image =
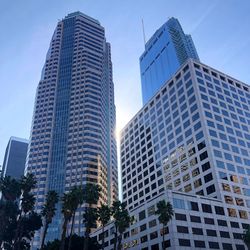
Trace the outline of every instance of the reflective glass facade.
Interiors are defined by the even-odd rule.
[[[31,135],[26,171],[34,173],[38,181],[37,187],[34,191],[37,197],[36,210],[40,211],[45,200],[45,196],[48,190],[55,190],[61,195],[75,185],[80,185],[84,186],[87,182],[98,183],[102,188],[100,203],[110,203],[118,197],[116,141],[115,140],[115,120],[114,89],[112,77],[112,65],[110,51],[110,46],[105,39],[104,29],[98,21],[79,12],[70,14],[59,22],[54,33],[47,55],[40,82],[38,86]],[[56,216],[49,228],[47,240],[51,240],[59,237],[62,221],[59,204]],[[84,226],[82,222],[82,217],[84,210],[84,206],[77,212],[74,228],[74,232],[80,235],[84,233]],[[35,237],[33,244],[34,248],[39,246],[41,231]]]
[[[192,40],[191,36],[184,33],[180,24],[177,19],[171,18],[158,29],[146,44],[144,53],[143,53],[140,58],[141,82],[142,90],[143,105],[147,103],[167,80],[169,80],[179,68],[188,58],[199,59],[196,49]]]
[[[25,164],[26,160],[28,145],[28,141],[24,139],[13,137],[11,137],[6,148],[3,165],[2,168],[2,176],[10,176],[14,178],[19,178],[24,175]]]

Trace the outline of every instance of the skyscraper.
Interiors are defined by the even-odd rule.
[[[250,205],[250,107],[250,86],[211,67],[190,58],[159,90],[156,94],[131,120],[121,132],[121,160],[123,200],[126,204],[131,216],[134,216],[134,223],[125,231],[123,239],[123,249],[162,250],[162,234],[165,234],[165,245],[169,250],[192,249],[222,249],[243,250],[247,249],[242,240],[242,233],[249,227]],[[157,208],[156,204],[161,200],[169,201],[173,205],[175,213],[167,228],[164,232],[155,212]],[[109,223],[106,228],[105,250],[113,250],[114,236],[114,223]],[[101,240],[102,229],[98,229],[91,235]]]
[[[167,236],[169,249],[193,249],[197,247],[210,249],[212,245],[217,249],[245,249],[240,236],[248,226],[250,207],[250,109],[250,86],[202,63],[189,59],[140,111],[135,116],[122,131],[121,140],[121,160],[123,199],[131,213],[137,214],[136,220],[141,222],[131,228],[131,232],[139,232],[139,226],[145,222],[149,223],[147,239],[155,239],[154,243],[161,241],[160,227],[150,229],[150,206],[154,210],[158,196],[162,199],[171,200],[177,213],[170,226],[172,231]],[[146,233],[138,234],[127,240],[130,244],[134,240],[147,249],[153,242],[140,239]],[[187,218],[188,211],[195,211],[196,222],[192,214]],[[216,219],[218,227],[213,226],[214,232],[210,234],[211,225],[215,225]],[[220,236],[220,241],[212,239],[215,235]],[[195,236],[196,235],[204,235],[202,239]],[[210,203],[205,204],[205,200],[209,199]],[[223,230],[223,225],[227,227],[227,231]],[[204,226],[199,224],[202,220]],[[206,230],[206,236],[202,232]],[[194,236],[188,233],[193,232]],[[171,190],[166,194],[166,190]]]
[[[110,50],[110,44],[106,42],[104,29],[98,21],[80,12],[76,12],[68,15],[58,23],[52,38],[37,90],[27,164],[27,171],[35,174],[37,181],[37,187],[34,191],[37,199],[35,208],[40,211],[45,200],[45,196],[48,190],[55,190],[61,195],[75,185],[84,185],[89,182],[99,184],[102,189],[100,203],[110,203],[118,197],[116,141],[115,136],[115,123],[116,117],[114,99],[114,89],[112,77],[112,66]],[[47,239],[51,240],[59,237],[62,223],[62,219],[59,206],[57,213],[49,229]],[[76,218],[74,228],[74,233],[81,234],[85,231],[82,224],[82,217],[85,207],[81,207]],[[40,232],[34,239],[34,247],[39,246]]]
[[[2,174],[1,172],[2,177],[9,176],[13,177],[14,178],[19,178],[24,175],[25,165],[27,153],[28,145],[28,140],[27,140],[20,138],[15,137],[11,137],[6,148],[3,165],[2,168]]]
[[[184,33],[181,26],[179,22],[176,18],[170,18],[167,22],[162,25],[154,34],[145,45],[145,50],[140,58],[141,84],[142,90],[143,106],[147,103],[166,81],[170,79],[183,63],[189,58],[195,59],[199,61],[199,58],[191,36]]]

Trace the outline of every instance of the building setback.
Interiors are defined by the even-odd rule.
[[[6,148],[3,165],[2,168],[1,176],[3,177],[8,176],[19,179],[20,177],[24,175],[25,165],[27,154],[28,142],[29,141],[24,139],[15,137],[11,137]]]
[[[39,213],[45,201],[45,194],[50,190],[54,190],[61,195],[65,192],[69,191],[72,186],[79,185],[83,186],[87,183],[98,183],[102,189],[100,202],[109,204],[118,197],[116,140],[114,131],[116,118],[114,99],[114,89],[112,77],[112,66],[110,50],[110,44],[106,42],[104,29],[98,21],[80,12],[75,12],[67,16],[58,23],[52,38],[37,90],[26,171],[34,174],[37,180],[37,187],[34,191],[36,198],[36,209]],[[59,239],[63,219],[58,206],[56,215],[48,231],[47,240]],[[74,232],[80,235],[84,232],[83,218],[84,206],[77,212],[74,228]],[[41,232],[34,236],[33,248],[39,247]]]
[[[250,86],[195,60],[189,59],[161,88],[124,128],[121,134],[121,160],[123,200],[127,205],[130,214],[135,216],[135,222],[124,235],[123,248],[150,250],[162,249],[161,227],[155,219],[154,210],[158,201],[164,199],[173,203],[175,215],[166,234],[166,243],[169,249],[231,249],[235,250],[246,249],[241,238],[243,232],[249,225],[250,199]],[[113,242],[110,231],[106,231],[109,236],[106,250]],[[112,223],[107,228],[112,230]],[[98,235],[97,231],[94,236]]]
[[[145,50],[140,58],[141,84],[142,89],[142,93],[143,105],[147,103],[166,81],[170,79],[185,61],[189,58],[195,59],[199,61],[198,55],[191,36],[184,33],[178,19],[172,17],[158,29],[145,45]]]

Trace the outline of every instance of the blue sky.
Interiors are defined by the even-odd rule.
[[[139,67],[139,57],[142,53],[144,47],[141,21],[143,17],[145,28],[146,38],[149,39],[156,29],[164,23],[171,16],[177,17],[181,23],[185,32],[191,34],[202,62],[222,71],[242,81],[250,84],[250,0],[187,0],[108,0],[27,0],[23,1],[13,0],[0,0],[0,7],[0,100],[0,165],[2,162],[5,149],[10,136],[29,138],[36,89],[52,34],[58,20],[70,13],[78,10],[99,20],[105,28],[107,40],[111,43],[116,104],[117,108],[117,120],[118,130],[122,128],[142,106]]]

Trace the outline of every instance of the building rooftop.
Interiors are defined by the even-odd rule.
[[[100,22],[97,20],[79,11],[78,11],[71,13],[66,16],[65,19],[71,18],[77,16],[81,16],[88,20],[100,25]]]

